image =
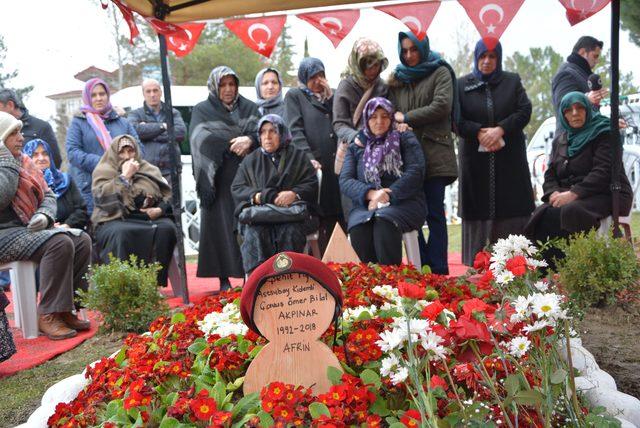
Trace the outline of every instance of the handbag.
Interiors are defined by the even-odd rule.
[[[303,201],[297,201],[286,207],[281,207],[274,204],[252,205],[245,207],[239,214],[238,219],[240,223],[251,225],[258,224],[273,224],[297,222],[305,221],[309,217],[307,203]]]

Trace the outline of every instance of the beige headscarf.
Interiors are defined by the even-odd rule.
[[[92,175],[92,192],[95,206],[92,216],[92,223],[97,224],[116,219],[125,217],[130,213],[136,211],[135,198],[140,195],[150,196],[155,201],[154,206],[163,201],[168,202],[171,197],[171,189],[157,167],[140,158],[140,150],[138,144],[133,136],[124,134],[114,138],[109,148],[103,155]],[[139,169],[132,178],[128,187],[120,178],[123,161],[118,158],[118,151],[125,146],[132,146],[136,152],[135,160],[139,162]],[[129,141],[120,141],[125,139]]]

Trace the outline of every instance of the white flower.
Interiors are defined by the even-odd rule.
[[[360,306],[353,308],[349,308],[345,310],[343,318],[346,323],[351,323],[357,320],[360,316],[362,314],[366,312],[373,318],[377,314],[378,309],[374,304],[369,307],[364,306]]]
[[[237,335],[241,334],[243,335],[247,333],[248,328],[241,319],[240,312],[238,306],[233,303],[229,303],[224,306],[221,312],[213,312],[206,315],[203,320],[197,322],[201,331],[205,332],[205,336],[218,335],[225,337],[233,334]]]
[[[523,327],[523,331],[527,333],[531,333],[545,328],[546,327],[551,325],[548,321],[544,320],[539,320],[530,325]]]
[[[440,345],[444,340],[438,335],[434,331],[430,331],[421,335],[421,346],[427,351],[433,352],[434,356],[439,359],[443,359],[446,355],[446,349]]]
[[[511,340],[508,345],[509,349],[509,353],[515,357],[519,358],[525,355],[529,348],[531,343],[530,340],[523,336],[519,336]]]
[[[400,363],[396,355],[392,354],[381,361],[381,365],[380,372],[381,376],[388,377],[398,368]]]
[[[533,294],[532,303],[532,310],[535,315],[539,318],[558,318],[558,316],[562,311],[560,305],[560,301],[559,296],[553,293],[547,293],[543,294],[539,293]]]
[[[380,334],[380,340],[376,341],[376,343],[380,349],[384,352],[388,352],[399,347],[403,342],[404,339],[402,334],[395,329],[390,331],[385,331]]]
[[[393,384],[396,385],[403,382],[407,379],[408,375],[408,369],[405,367],[400,367],[395,373],[391,374],[390,379]]]
[[[382,285],[380,286],[376,286],[371,289],[373,293],[385,298],[389,300],[393,300],[394,298],[398,296],[398,292],[396,288],[395,288],[390,285]]]
[[[515,310],[515,313],[511,315],[510,321],[514,323],[525,320],[529,317],[531,313],[529,308],[531,301],[529,296],[525,297],[526,296],[518,296],[516,300],[512,304]]]
[[[544,293],[545,292],[548,290],[548,284],[544,281],[537,281],[534,285],[535,288],[539,291]]]
[[[496,278],[496,282],[500,284],[505,285],[509,284],[515,278],[514,274],[511,271],[505,270],[498,274]]]

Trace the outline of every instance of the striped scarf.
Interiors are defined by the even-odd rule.
[[[20,158],[21,166],[19,176],[18,188],[12,202],[12,208],[24,224],[28,224],[31,218],[44,200],[45,193],[50,191],[45,181],[42,173],[36,166],[29,156],[22,154]]]

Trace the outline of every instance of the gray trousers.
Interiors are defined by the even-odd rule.
[[[54,235],[42,244],[28,260],[39,263],[40,281],[40,303],[38,307],[38,314],[45,314],[59,312],[68,312],[74,310],[74,301],[75,291],[79,289],[87,290],[87,282],[85,276],[90,262],[92,242],[88,234],[83,232],[80,236],[64,233]]]

